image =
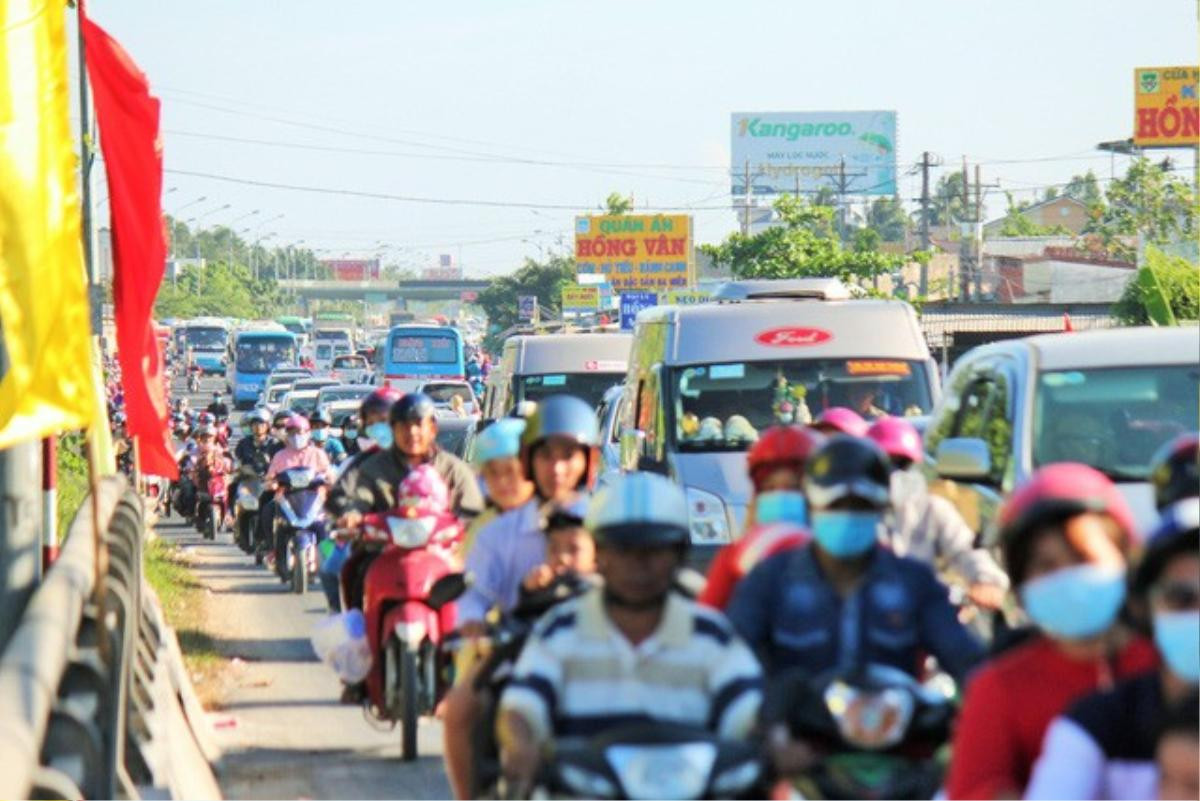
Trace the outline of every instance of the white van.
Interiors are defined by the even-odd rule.
[[[764,429],[780,423],[806,423],[830,406],[857,408],[864,416],[928,414],[939,394],[938,374],[912,307],[902,301],[831,299],[847,297],[839,282],[814,281],[815,290],[789,294],[742,292],[739,300],[684,307],[649,308],[638,314],[624,393],[620,456],[622,470],[651,470],[669,475],[684,487],[689,504],[693,543],[702,546],[724,544],[739,536],[752,489],[746,470],[746,451]],[[717,297],[740,297],[730,290]]]
[[[632,334],[617,332],[589,332],[511,336],[505,341],[502,355],[492,369],[487,381],[484,417],[490,419],[502,417],[516,404],[527,400],[536,401],[554,394],[569,394],[582,398],[594,408],[599,405],[605,393],[611,386],[624,380],[627,371]]]

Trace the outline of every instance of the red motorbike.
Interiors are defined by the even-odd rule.
[[[439,647],[445,636],[456,627],[456,610],[453,603],[440,603],[430,595],[436,581],[459,570],[453,552],[464,532],[460,523],[436,498],[420,497],[388,512],[364,517],[361,537],[367,542],[382,544],[383,550],[371,564],[365,576],[363,604],[367,638],[372,654],[372,669],[365,682],[371,714],[380,719],[401,725],[403,760],[410,761],[417,757],[417,722],[420,715],[432,713],[447,688],[444,678],[449,660]],[[402,482],[400,496],[404,498],[405,484],[415,479],[420,484],[422,468],[417,468]]]
[[[195,519],[197,530],[202,534],[204,539],[213,540],[220,529],[226,513],[228,489],[226,472],[219,468],[208,471],[208,477],[196,498]]]

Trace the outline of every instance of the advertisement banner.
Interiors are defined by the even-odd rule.
[[[598,285],[583,286],[577,285],[562,288],[562,301],[561,305],[564,312],[589,312],[594,311],[600,307],[601,292]]]
[[[710,302],[712,298],[711,294],[705,291],[693,290],[686,290],[682,291],[674,291],[668,292],[663,295],[662,303],[666,305],[693,305]]]
[[[894,195],[896,191],[896,113],[892,111],[865,111],[861,112],[813,112],[733,113],[731,123],[731,169],[732,195],[746,196],[748,177],[751,195],[814,193],[823,188],[837,190],[844,158],[846,191],[852,195]]]
[[[643,309],[658,306],[658,297],[656,293],[650,292],[627,292],[620,295],[620,330],[634,330],[637,313]]]
[[[1135,117],[1133,141],[1137,147],[1196,147],[1200,140],[1200,107],[1197,96],[1197,89],[1200,67],[1192,66],[1134,68]]]
[[[629,291],[682,289],[694,284],[694,263],[692,243],[692,218],[688,215],[595,215],[576,217],[575,254],[579,275],[602,275],[618,294]]]
[[[331,259],[318,262],[331,271],[335,280],[352,281],[377,280],[380,276],[380,261],[376,259]]]
[[[518,297],[518,319],[523,322],[527,322],[536,321],[538,316],[538,300],[536,296],[528,295],[523,295]]]

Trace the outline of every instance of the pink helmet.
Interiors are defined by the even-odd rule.
[[[867,437],[875,441],[892,460],[903,459],[913,463],[922,463],[924,455],[922,437],[911,422],[902,418],[889,416],[881,418],[872,424],[867,432]]]
[[[844,407],[831,407],[824,410],[813,423],[812,427],[826,434],[841,433],[856,437],[863,437],[867,436],[868,424],[860,415],[851,409]]]
[[[413,516],[441,516],[449,514],[449,491],[445,482],[431,465],[423,464],[411,469],[399,485],[397,495],[397,504],[407,510],[414,510]]]
[[[298,431],[302,433],[310,432],[310,426],[309,422],[304,416],[297,414],[292,414],[285,420],[285,431]]]

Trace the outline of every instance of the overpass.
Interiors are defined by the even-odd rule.
[[[486,280],[406,280],[402,281],[370,280],[361,281],[284,279],[277,281],[281,289],[303,299],[306,303],[313,300],[353,300],[374,303],[392,302],[461,300],[463,292],[480,292],[491,283]]]

